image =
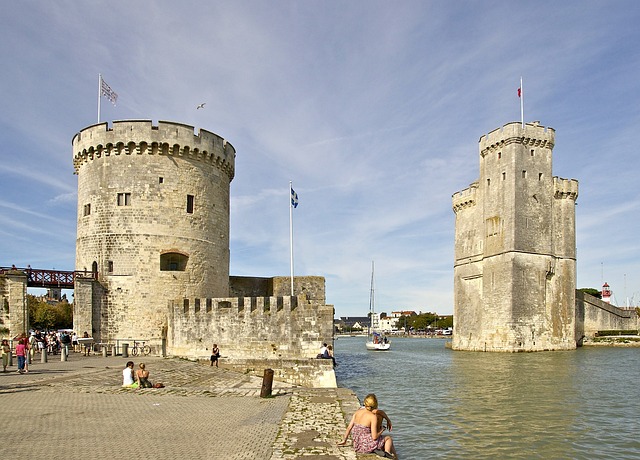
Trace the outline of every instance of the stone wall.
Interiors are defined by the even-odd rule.
[[[9,270],[0,276],[0,318],[2,321],[0,328],[5,328],[10,331],[0,334],[1,338],[12,338],[29,331],[29,324],[27,300],[27,274],[18,270]]]
[[[580,341],[583,338],[593,338],[598,331],[609,330],[638,330],[640,326],[640,319],[636,310],[628,310],[619,308],[581,291],[576,291],[576,310],[577,314],[576,329],[576,335]]]
[[[0,273],[0,330],[3,330],[0,333],[0,339],[10,338],[10,329],[11,325],[9,311],[9,284],[5,275]]]
[[[337,388],[337,383],[332,361],[325,359],[279,359],[275,360],[271,359],[245,359],[223,358],[220,364],[225,368],[229,368],[244,373],[249,373],[260,377],[264,376],[264,369],[272,369],[274,373],[273,379],[304,387],[317,388]]]
[[[260,362],[260,368],[268,367],[274,369],[275,373],[290,382],[294,383],[293,375],[304,373],[297,378],[315,385],[326,385],[328,380],[333,382],[319,366],[315,358],[323,342],[333,343],[333,306],[310,300],[301,294],[295,297],[285,296],[219,298],[187,298],[171,302],[168,321],[167,350],[168,355],[199,359],[209,359],[213,342],[218,345],[226,362],[245,367],[247,371],[255,366],[250,363]]]

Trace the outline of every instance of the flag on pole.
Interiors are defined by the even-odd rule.
[[[522,89],[520,86],[517,91],[518,97],[521,97],[522,95]]]
[[[100,87],[101,95],[105,97],[106,97],[115,107],[118,96],[104,80],[100,77],[101,85]]]
[[[291,205],[293,208],[297,208],[298,204],[298,196],[296,192],[294,191],[292,187],[290,188],[291,194]]]

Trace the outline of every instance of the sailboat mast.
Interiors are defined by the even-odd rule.
[[[375,294],[374,287],[374,261],[372,261],[372,268],[370,298],[370,333],[373,334],[373,316],[375,309],[375,302],[374,298]]]

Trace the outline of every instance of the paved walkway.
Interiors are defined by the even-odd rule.
[[[0,417],[3,428],[3,457],[33,456],[41,458],[53,455],[115,460],[137,458],[172,459],[176,458],[203,459],[291,460],[309,457],[325,460],[356,460],[353,449],[337,447],[349,418],[358,405],[356,396],[347,389],[304,389],[273,381],[272,398],[260,398],[261,378],[186,360],[149,357],[129,358],[137,364],[145,361],[152,382],[162,382],[166,388],[133,390],[121,387],[121,372],[128,359],[120,357],[84,356],[72,352],[67,362],[60,362],[60,356],[49,356],[49,363],[41,363],[37,354],[28,374],[16,374],[16,359],[10,373],[0,373]]]

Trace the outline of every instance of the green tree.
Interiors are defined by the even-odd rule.
[[[588,294],[589,294],[597,298],[601,299],[602,297],[601,291],[597,289],[593,288],[581,288],[577,290],[585,293]]]
[[[71,328],[73,324],[73,305],[68,303],[66,299],[54,304],[50,304],[32,295],[27,295],[27,305],[29,316],[29,322],[32,327],[38,329],[56,329]]]

